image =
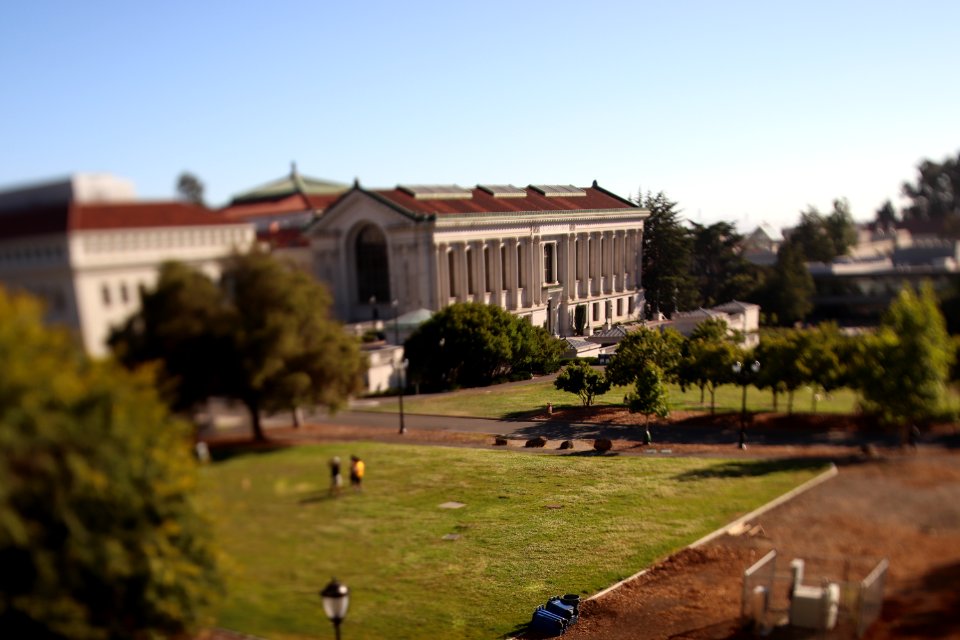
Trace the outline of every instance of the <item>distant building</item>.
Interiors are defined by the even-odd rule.
[[[589,326],[639,319],[644,303],[640,272],[643,223],[649,212],[595,184],[589,187],[535,185],[519,188],[511,185],[447,186],[399,186],[393,189],[369,190],[355,184],[307,229],[316,277],[330,285],[338,318],[346,322],[373,321],[420,309],[436,311],[452,303],[471,301],[498,305],[561,337],[573,335],[574,308],[584,305]],[[397,299],[399,309],[390,307]]]
[[[234,222],[217,213],[187,202],[138,202],[132,183],[106,174],[77,174],[68,178],[0,191],[0,282],[9,289],[29,291],[46,301],[48,321],[74,329],[88,352],[96,356],[106,352],[105,342],[111,327],[121,323],[140,306],[139,288],[154,286],[160,264],[168,260],[179,260],[215,277],[220,273],[220,261],[234,251],[246,250],[254,243],[254,227],[244,222]]]

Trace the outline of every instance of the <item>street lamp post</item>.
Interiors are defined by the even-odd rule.
[[[740,420],[740,427],[738,447],[741,449],[746,449],[746,423],[747,419],[746,408],[747,386],[750,381],[760,369],[760,365],[759,361],[755,360],[749,366],[739,361],[735,362],[732,366],[733,372],[742,388],[742,400]]]
[[[320,593],[325,613],[334,625],[336,640],[340,640],[340,625],[345,617],[349,606],[349,590],[347,586],[340,583],[334,578]]]
[[[405,370],[408,364],[408,360],[404,358],[398,365],[398,378],[399,394],[398,398],[399,408],[399,434],[403,435],[406,431],[404,420],[404,409],[403,405],[405,381]],[[401,347],[399,339],[399,303],[396,299],[391,302],[395,312],[394,317],[394,327],[395,341],[396,345]]]

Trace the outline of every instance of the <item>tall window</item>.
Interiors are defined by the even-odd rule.
[[[523,245],[518,243],[517,248],[517,268],[518,286],[521,287],[525,286],[523,254]]]
[[[476,292],[475,283],[475,271],[473,261],[473,252],[469,247],[465,251],[467,273],[468,285],[468,294],[473,294]]]
[[[583,279],[582,268],[582,255],[583,245],[580,239],[578,237],[575,241],[575,262],[576,276],[577,280]]]
[[[508,288],[508,284],[507,275],[508,272],[507,267],[507,251],[505,246],[501,245],[500,251],[501,269],[501,288],[505,290]]]
[[[102,302],[104,306],[111,306],[111,294],[110,289],[108,284],[104,283],[101,287],[101,292]]]
[[[556,247],[554,243],[547,243],[543,245],[544,271],[544,283],[556,283]]]
[[[491,262],[491,253],[488,246],[484,246],[483,250],[484,276],[485,291],[489,293],[492,289],[492,278],[493,266]]]
[[[447,254],[449,286],[449,293],[450,297],[454,297],[457,295],[456,276],[456,271],[455,267],[456,265],[455,254],[452,250],[448,250]]]
[[[355,259],[357,278],[357,288],[358,300],[365,302],[373,297],[380,301],[387,301],[391,300],[389,282],[389,272],[386,239],[381,230],[374,225],[368,225],[361,230],[357,237],[355,245]]]

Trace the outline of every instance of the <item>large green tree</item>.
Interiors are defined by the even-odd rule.
[[[362,390],[362,378],[366,364],[356,340],[346,334],[328,314],[330,300],[325,288],[305,274],[262,252],[234,256],[226,266],[219,286],[179,264],[164,265],[156,289],[143,292],[141,309],[111,337],[111,345],[121,362],[132,367],[156,360],[162,364],[161,378],[177,407],[186,408],[196,401],[218,394],[240,400],[250,412],[255,439],[264,440],[260,412],[294,408],[304,405],[324,405],[335,410],[344,404],[349,396]]]
[[[118,640],[131,638],[188,637],[206,618],[221,589],[211,532],[194,501],[197,466],[191,456],[189,426],[172,418],[158,397],[149,370],[131,374],[110,361],[90,361],[66,334],[42,327],[40,305],[23,297],[10,297],[0,290],[0,499],[0,636],[7,638],[65,638]]]
[[[794,243],[784,243],[778,252],[776,263],[767,284],[768,292],[765,298],[769,303],[768,317],[776,317],[777,322],[782,325],[791,325],[806,318],[813,307],[811,299],[815,290],[812,277],[807,268],[802,251]]]
[[[758,287],[758,270],[740,255],[740,246],[744,238],[736,232],[735,226],[727,222],[719,222],[708,226],[693,223],[690,233],[692,240],[691,270],[699,296],[698,304],[708,308],[737,299],[748,299]]]
[[[427,389],[483,386],[515,374],[552,372],[556,370],[565,347],[563,342],[553,337],[542,327],[537,327],[497,306],[478,303],[457,303],[444,308],[419,327],[405,342],[405,353],[409,363],[409,380]]]
[[[900,427],[903,439],[911,427],[932,417],[942,408],[954,355],[953,345],[947,332],[931,286],[925,283],[917,294],[909,286],[902,289],[883,317],[878,332],[862,341],[857,378],[866,409],[876,413],[884,423]]]
[[[904,196],[910,199],[910,204],[902,211],[905,220],[936,220],[943,221],[948,230],[953,233],[960,233],[960,151],[956,157],[947,157],[941,163],[925,159],[918,167],[918,175],[915,183],[904,183],[902,189]]]
[[[806,262],[829,262],[845,254],[857,241],[856,226],[851,214],[848,201],[841,198],[834,200],[832,212],[825,217],[814,206],[801,213],[800,222],[790,233],[785,243],[799,250]]]
[[[675,380],[682,350],[683,338],[676,330],[669,328],[662,331],[645,327],[641,327],[629,332],[620,342],[616,352],[606,368],[606,375],[614,385],[628,385],[633,384],[644,368],[649,364],[655,365],[666,380],[670,381]]]
[[[648,192],[639,198],[639,205],[651,213],[645,221],[642,244],[642,281],[646,300],[653,314],[662,313],[669,315],[676,309],[682,310],[696,307],[698,296],[694,280],[691,274],[691,240],[688,230],[682,225],[677,203],[669,199],[663,191],[654,195]]]

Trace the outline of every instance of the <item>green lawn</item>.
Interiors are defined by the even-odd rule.
[[[555,407],[579,405],[579,399],[573,394],[556,390],[552,382],[535,381],[528,384],[495,386],[461,390],[454,393],[418,396],[408,394],[404,399],[404,408],[411,413],[492,418],[502,418],[520,415],[529,411],[541,409],[550,401]],[[710,410],[710,392],[704,394],[704,403],[700,404],[700,390],[690,389],[683,393],[678,386],[669,385],[669,399],[672,410]],[[816,405],[817,413],[851,413],[855,409],[856,395],[844,389],[819,398]],[[740,411],[742,399],[741,387],[729,385],[718,388],[716,395],[716,412]],[[747,387],[747,406],[750,411],[774,411],[773,398],[769,391]],[[813,391],[809,388],[802,388],[795,393],[793,411],[810,413],[813,409]],[[616,387],[597,400],[596,404],[620,405],[629,387]],[[377,404],[364,406],[363,410],[378,411],[397,411],[397,399],[388,397],[376,399]],[[777,410],[786,414],[788,397],[781,393]]]
[[[351,608],[343,627],[343,638],[494,638],[518,629],[528,621],[534,607],[551,595],[569,593],[591,594],[631,574],[804,481],[819,471],[813,465],[794,462],[741,461],[615,456],[526,454],[512,451],[351,443],[297,447],[274,452],[243,455],[207,466],[202,471],[202,502],[213,520],[227,567],[228,595],[219,616],[219,626],[278,640],[333,637],[317,593],[334,575],[351,588]],[[354,452],[368,461],[365,492],[328,499],[326,462],[333,454],[345,459]],[[462,509],[440,509],[439,504],[450,501],[466,503]],[[442,539],[446,534],[460,534],[455,542]]]

